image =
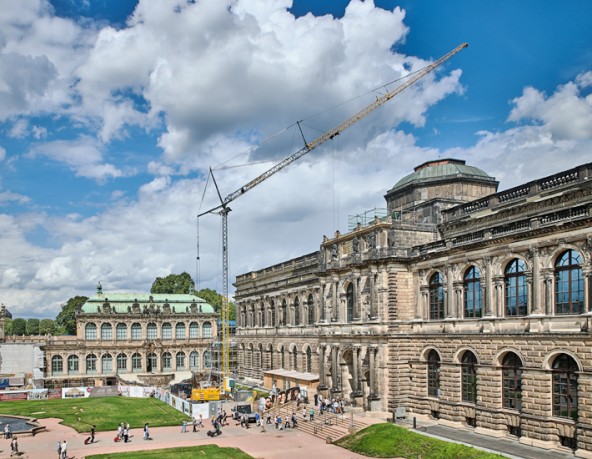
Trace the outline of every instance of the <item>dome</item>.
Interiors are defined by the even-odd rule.
[[[396,183],[392,190],[400,189],[412,182],[418,182],[433,181],[446,178],[462,177],[465,178],[474,178],[483,181],[495,181],[495,179],[482,170],[476,167],[466,165],[464,160],[450,159],[439,159],[426,162],[419,166],[415,167],[414,172],[404,177]]]

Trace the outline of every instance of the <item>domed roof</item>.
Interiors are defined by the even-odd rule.
[[[495,179],[477,167],[466,165],[464,160],[450,159],[439,159],[426,162],[419,166],[415,167],[414,172],[404,177],[395,184],[393,190],[403,187],[412,182],[430,181],[461,176],[465,178],[470,177],[488,181],[495,181]]]

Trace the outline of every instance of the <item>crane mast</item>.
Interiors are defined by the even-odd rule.
[[[415,83],[463,49],[467,47],[469,43],[462,43],[451,51],[434,62],[416,73],[403,84],[379,97],[375,101],[312,141],[306,144],[299,150],[281,161],[243,186],[222,199],[211,169],[210,170],[221,203],[217,206],[199,214],[198,218],[208,213],[219,213],[222,218],[223,270],[223,293],[221,317],[222,334],[221,365],[221,373],[222,389],[225,390],[226,377],[230,376],[230,344],[229,309],[229,288],[228,239],[228,214],[231,210],[227,205],[239,197],[322,144],[332,139]]]

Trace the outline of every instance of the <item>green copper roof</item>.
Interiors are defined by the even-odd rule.
[[[117,293],[103,292],[89,298],[81,308],[81,313],[97,313],[99,308],[105,303],[108,302],[112,310],[117,313],[126,313],[137,303],[143,311],[145,305],[149,307],[151,305],[155,308],[162,310],[165,304],[170,305],[171,312],[180,313],[185,313],[193,304],[197,306],[197,310],[204,314],[214,313],[215,311],[213,307],[203,299],[193,295],[187,294],[161,294],[139,293]]]
[[[429,161],[415,168],[414,172],[404,177],[396,183],[393,189],[401,188],[406,185],[412,182],[417,182],[428,181],[445,178],[450,178],[458,176],[468,177],[472,177],[488,181],[495,181],[495,179],[482,170],[476,167],[466,165],[464,160],[448,159],[437,160]]]

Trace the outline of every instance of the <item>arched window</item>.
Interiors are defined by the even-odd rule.
[[[131,327],[131,339],[134,340],[141,340],[142,338],[142,331],[141,324],[139,323],[133,323]]]
[[[553,377],[552,375],[553,382],[552,386],[553,396],[553,416],[564,417],[577,419],[578,415],[578,377],[577,375],[578,367],[575,361],[569,355],[562,354],[554,360],[552,367]]]
[[[212,362],[211,359],[211,354],[209,350],[205,350],[203,354],[203,368],[206,369],[210,369],[211,367]]]
[[[70,355],[68,358],[68,374],[70,375],[79,373],[79,360],[78,356],[74,355]]]
[[[154,353],[149,353],[148,355],[147,353],[146,364],[147,372],[156,372],[157,370],[157,355]]]
[[[90,354],[86,356],[86,373],[88,374],[92,374],[96,373],[97,369],[96,365],[97,361],[97,357],[93,354]]]
[[[190,362],[190,370],[194,371],[199,369],[199,353],[195,351],[192,351],[189,356]]]
[[[304,371],[310,373],[312,372],[312,352],[310,346],[306,348],[305,366]]]
[[[132,356],[132,372],[141,372],[142,368],[142,359],[140,354],[135,352]]]
[[[296,347],[294,347],[292,353],[292,370],[294,371],[298,371],[297,358],[297,351]]]
[[[123,353],[121,353],[117,355],[117,370],[120,371],[122,370],[125,371],[127,370],[127,355]]]
[[[109,353],[105,354],[101,357],[101,363],[102,373],[110,373],[113,371],[112,362],[112,357]]]
[[[266,325],[266,313],[264,304],[261,304],[260,307],[260,315],[261,327],[265,327]]]
[[[314,306],[313,297],[311,293],[308,297],[307,305],[308,317],[308,324],[312,326],[315,322]]]
[[[97,329],[96,324],[92,323],[88,323],[85,327],[85,340],[96,340],[97,338]]]
[[[199,338],[199,326],[197,322],[191,322],[189,326],[189,337],[190,339]]]
[[[281,324],[279,325],[283,326],[287,325],[287,305],[286,300],[283,300],[281,308]]]
[[[521,383],[522,369],[523,364],[521,360],[514,352],[509,352],[504,357],[502,363],[502,379],[503,386],[502,403],[504,408],[519,410],[520,412],[522,405],[522,381]]]
[[[170,352],[164,352],[162,355],[162,367],[163,371],[168,371],[172,370],[172,356]]]
[[[161,328],[162,338],[164,340],[171,340],[172,338],[172,327],[170,323],[167,322],[162,324],[162,330]]]
[[[176,339],[185,339],[185,333],[186,335],[185,328],[186,328],[184,323],[177,323],[175,329],[175,335]]]
[[[581,255],[577,252],[573,250],[567,250],[556,260],[555,268],[556,314],[580,314],[583,312],[584,294],[584,281],[581,264],[582,262]]]
[[[127,325],[123,323],[118,323],[116,327],[116,339],[119,340],[126,340],[127,338]]]
[[[519,259],[513,259],[507,266],[505,272],[505,284],[506,290],[505,294],[506,306],[505,305],[506,316],[525,316],[527,312],[527,290],[525,270],[526,268],[524,262]]]
[[[431,320],[435,320],[444,319],[444,297],[443,278],[441,273],[437,272],[432,275],[429,282],[429,305],[430,309],[429,311]]]
[[[475,266],[471,266],[466,272],[463,279],[464,295],[464,318],[478,318],[482,317],[482,292],[480,275],[480,271]]]
[[[185,367],[185,362],[186,356],[184,352],[178,352],[176,355],[176,368],[177,370],[186,368]]]
[[[294,325],[298,326],[299,324],[300,326],[300,306],[298,297],[296,297],[294,301]]]
[[[435,350],[431,350],[428,355],[427,364],[427,368],[428,396],[436,397],[440,397],[440,359],[439,355]]]
[[[158,339],[157,338],[157,327],[155,323],[148,323],[147,328],[147,339],[152,340]]]
[[[285,361],[285,351],[283,347],[280,350],[280,367],[281,369],[285,369],[286,368]]]
[[[353,285],[354,284],[350,283],[347,288],[346,293],[346,299],[347,315],[346,313],[347,318],[347,322],[352,322],[354,318],[354,290]]]
[[[209,322],[204,322],[202,326],[202,334],[204,338],[207,338],[212,337],[212,324]]]
[[[276,316],[275,303],[272,301],[270,305],[270,325],[272,326],[276,326]]]
[[[62,374],[63,370],[63,358],[60,356],[53,356],[51,361],[52,365],[52,374],[56,375],[58,374]]]
[[[462,401],[469,403],[476,403],[477,397],[477,379],[476,370],[477,360],[474,354],[467,350],[463,355],[461,362],[462,368]]]
[[[112,340],[112,328],[111,324],[107,323],[105,323],[101,325],[101,340]]]

